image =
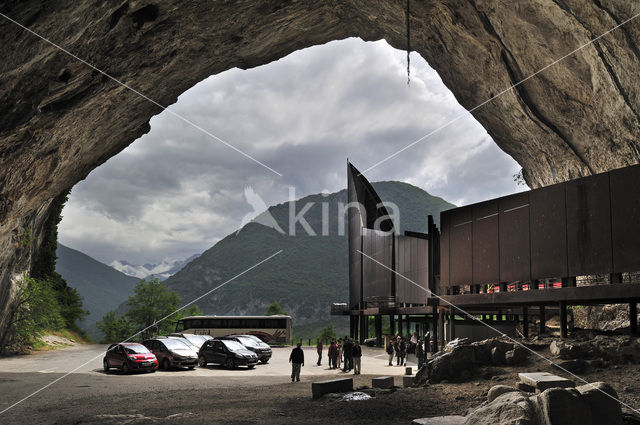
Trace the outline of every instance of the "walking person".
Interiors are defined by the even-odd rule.
[[[300,381],[300,371],[302,366],[304,366],[304,353],[301,347],[301,343],[297,343],[297,346],[292,351],[290,355],[289,361],[292,365],[291,382]]]
[[[354,374],[359,375],[361,372],[361,362],[362,352],[361,347],[357,339],[354,343],[354,344],[352,352],[353,360],[353,366]]]
[[[389,336],[389,341],[386,348],[386,352],[389,356],[388,361],[388,365],[390,366],[394,365],[392,364],[395,350],[393,338]]]
[[[323,345],[322,340],[319,339],[317,343],[317,353],[318,355],[317,366],[321,366],[322,353],[323,349]]]
[[[423,347],[423,341],[418,339],[415,352],[416,354],[418,366],[419,371],[422,367],[424,363],[425,353]]]
[[[339,368],[341,367],[343,351],[342,340],[342,338],[341,337],[338,341],[337,347],[338,351],[337,362],[337,368]]]

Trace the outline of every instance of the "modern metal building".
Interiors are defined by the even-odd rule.
[[[518,326],[525,337],[529,334],[531,317],[536,318],[541,333],[551,309],[559,314],[561,335],[567,336],[567,305],[626,303],[629,309],[631,333],[637,332],[637,304],[640,296],[640,165],[620,169],[445,211],[440,215],[441,235],[430,216],[424,216],[428,223],[428,233],[407,232],[398,235],[387,210],[371,185],[352,164],[348,164],[349,304],[341,312],[351,317],[351,335],[362,340],[368,337],[368,317],[375,317],[377,343],[382,343],[382,316],[389,316],[392,332],[406,334],[413,329],[422,335],[429,329],[436,346],[455,337],[457,328],[467,336],[486,337],[481,320],[505,332]]]

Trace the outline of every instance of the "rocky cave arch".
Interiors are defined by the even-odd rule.
[[[107,0],[95,2],[25,0],[20,2],[0,1],[0,12],[165,106],[174,103],[180,94],[207,77],[233,67],[250,68],[273,61],[299,49],[351,36],[369,40],[383,39],[398,49],[406,48],[405,0],[314,1],[310,0],[226,0],[186,2],[175,0]],[[148,120],[162,109],[6,19],[0,16],[0,109],[0,330],[4,325],[6,313],[41,241],[41,231],[53,199],[150,129]],[[634,20],[472,112],[501,148],[521,164],[526,182],[535,187],[636,163],[640,157],[640,22]],[[501,0],[413,0],[410,7],[411,47],[425,58],[464,107],[470,109],[640,12],[640,6],[625,0],[534,0],[524,3]]]

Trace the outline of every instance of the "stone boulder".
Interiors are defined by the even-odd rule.
[[[540,417],[545,419],[545,424],[554,425],[592,425],[601,424],[593,422],[590,408],[586,401],[582,398],[579,392],[574,389],[550,388],[535,396],[531,397],[531,400],[535,405]]]
[[[463,339],[457,339],[446,345],[442,351],[435,353],[416,375],[415,384],[420,385],[427,382],[436,383],[445,380],[457,380],[469,378],[475,369],[482,366],[512,364],[520,364],[527,360],[528,350],[510,341],[500,338],[493,338],[471,343],[467,338]]]
[[[529,354],[528,350],[518,345],[514,345],[513,349],[506,352],[505,355],[505,360],[507,365],[511,366],[515,365],[519,365],[523,363],[527,360]]]
[[[515,388],[504,385],[496,385],[491,388],[488,392],[487,397],[487,401],[490,403],[503,394],[510,392],[519,392],[519,390]]]
[[[615,390],[609,384],[602,382],[598,382],[577,387],[576,389],[581,395],[581,397],[589,407],[593,424],[623,425],[621,407],[617,400],[618,396]]]
[[[502,385],[492,387],[487,396],[487,401],[469,413],[465,418],[463,425],[623,425],[623,417],[616,393],[610,385],[602,382],[598,382],[575,388],[550,388],[537,395],[533,395]]]
[[[467,415],[464,425],[496,425],[500,424],[517,425],[538,425],[535,406],[529,397],[520,391],[513,389],[514,390],[502,394],[490,402],[486,403]]]
[[[569,342],[562,340],[553,340],[550,345],[550,350],[551,354],[562,359],[567,360],[571,359],[584,358],[587,354],[583,344],[575,342]]]
[[[633,337],[625,335],[597,335],[592,338],[581,341],[574,341],[556,340],[552,341],[549,347],[551,354],[563,360],[586,359],[602,359],[614,363],[622,364],[627,363],[640,363],[640,341],[637,337]]]

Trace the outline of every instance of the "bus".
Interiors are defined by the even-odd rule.
[[[292,320],[290,316],[278,315],[270,316],[189,316],[178,320],[175,332],[180,333],[190,333],[202,335],[209,335],[213,337],[220,337],[230,335],[243,334],[254,335],[266,343],[280,345],[286,345],[290,343],[291,339],[291,328]]]

